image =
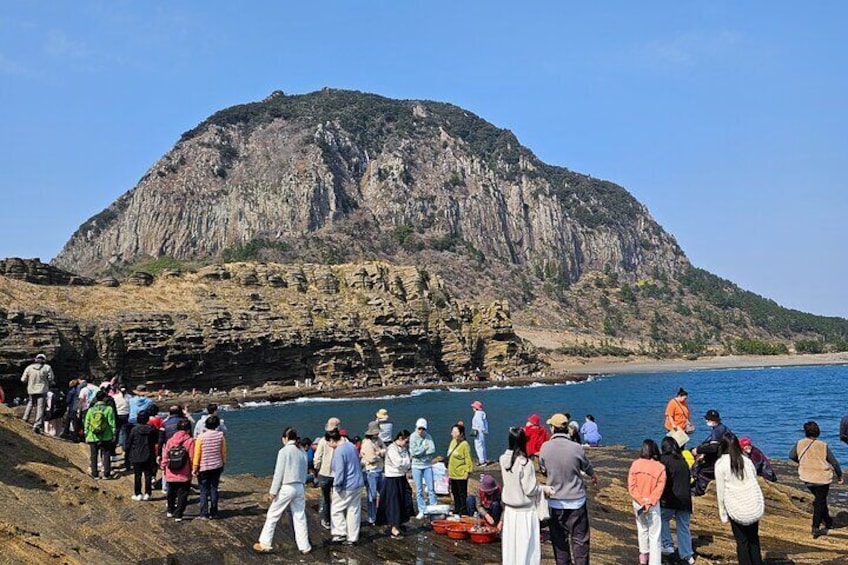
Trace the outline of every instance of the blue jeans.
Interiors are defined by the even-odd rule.
[[[429,501],[429,505],[434,505],[438,502],[435,494],[434,485],[434,477],[432,467],[418,468],[412,468],[413,479],[416,485],[416,491],[418,512],[422,513],[427,505],[424,500],[424,486],[426,485]]]
[[[223,468],[221,468],[205,471],[200,471],[198,475],[200,491],[200,517],[215,517],[218,512],[218,487]]]
[[[376,521],[377,509],[377,502],[379,493],[382,487],[383,479],[383,469],[378,470],[366,471],[365,475],[367,490],[367,521],[372,524]]]
[[[672,553],[674,549],[670,526],[670,522],[673,518],[676,523],[678,547],[678,554],[681,559],[685,559],[693,555],[693,551],[690,530],[690,521],[691,513],[687,511],[664,508],[661,511],[662,521],[661,536],[663,553]]]

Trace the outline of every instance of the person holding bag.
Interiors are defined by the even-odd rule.
[[[676,396],[668,401],[665,413],[665,428],[672,433],[679,431],[683,432],[687,435],[692,434],[695,430],[695,426],[691,423],[690,416],[691,412],[687,402],[688,398],[688,393],[684,388],[679,388]]]
[[[805,438],[798,441],[789,454],[789,459],[799,464],[799,477],[814,496],[812,527],[812,537],[816,538],[827,533],[833,526],[833,520],[829,513],[827,501],[830,486],[835,473],[838,484],[843,484],[843,474],[840,466],[826,442],[819,440],[820,429],[817,423],[813,421],[809,421],[804,424]],[[825,528],[819,529],[823,523]]]

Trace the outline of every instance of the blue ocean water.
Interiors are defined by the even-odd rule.
[[[662,439],[665,405],[681,385],[690,392],[689,402],[697,429],[691,436],[698,442],[709,434],[702,416],[709,408],[718,410],[727,426],[738,435],[748,435],[769,457],[786,458],[791,446],[802,436],[801,427],[806,420],[817,420],[822,430],[822,438],[832,446],[837,457],[848,465],[848,449],[838,441],[838,423],[848,410],[848,366],[816,366],[657,373],[604,376],[578,384],[538,385],[496,388],[476,391],[415,391],[410,396],[336,400],[314,399],[275,405],[243,408],[225,413],[229,457],[228,472],[271,475],[283,428],[294,425],[302,436],[317,437],[329,416],[340,417],[350,436],[361,435],[379,408],[386,408],[395,422],[395,429],[413,429],[417,418],[426,417],[439,454],[447,450],[451,425],[460,419],[470,424],[472,416],[471,401],[483,401],[490,427],[488,459],[494,459],[505,450],[508,426],[523,425],[528,415],[538,413],[545,419],[554,412],[569,412],[581,425],[585,415],[590,413],[596,418],[606,445],[619,444],[637,448],[645,438]]]

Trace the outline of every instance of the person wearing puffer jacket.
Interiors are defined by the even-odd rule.
[[[725,523],[730,521],[737,548],[737,557],[739,565],[762,565],[762,558],[758,531],[759,521],[764,513],[764,498],[757,480],[756,469],[750,459],[744,456],[737,437],[732,434],[726,434],[721,441],[719,454],[721,454],[715,466],[715,476],[718,507],[721,521]]]
[[[176,433],[165,443],[161,457],[161,467],[168,485],[167,498],[167,517],[174,517],[176,522],[182,521],[191,485],[194,448],[194,440],[191,434],[191,423],[185,419],[181,419],[176,425]],[[186,451],[184,463],[181,467],[173,468],[177,465],[171,463],[170,456],[170,450],[181,445]]]
[[[628,490],[632,499],[632,504],[636,519],[639,549],[640,554],[639,559],[640,564],[660,565],[662,560],[661,545],[661,521],[660,500],[665,487],[666,479],[666,473],[665,466],[659,461],[660,455],[657,444],[652,439],[645,439],[642,444],[639,458],[630,467],[628,478]]]

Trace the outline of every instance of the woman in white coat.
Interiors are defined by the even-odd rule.
[[[502,470],[503,488],[501,498],[504,509],[498,528],[501,529],[502,549],[502,565],[535,565],[540,563],[541,557],[539,520],[536,511],[537,502],[542,493],[550,493],[549,487],[537,485],[535,469],[527,454],[527,438],[523,428],[512,427],[509,431],[508,449],[500,458],[499,462]]]
[[[721,440],[720,449],[721,455],[715,465],[715,471],[718,507],[721,521],[725,523],[730,521],[737,548],[737,557],[739,565],[762,565],[762,559],[758,529],[759,521],[764,513],[764,498],[757,480],[756,470],[751,460],[743,455],[738,439],[735,435],[727,433]]]

